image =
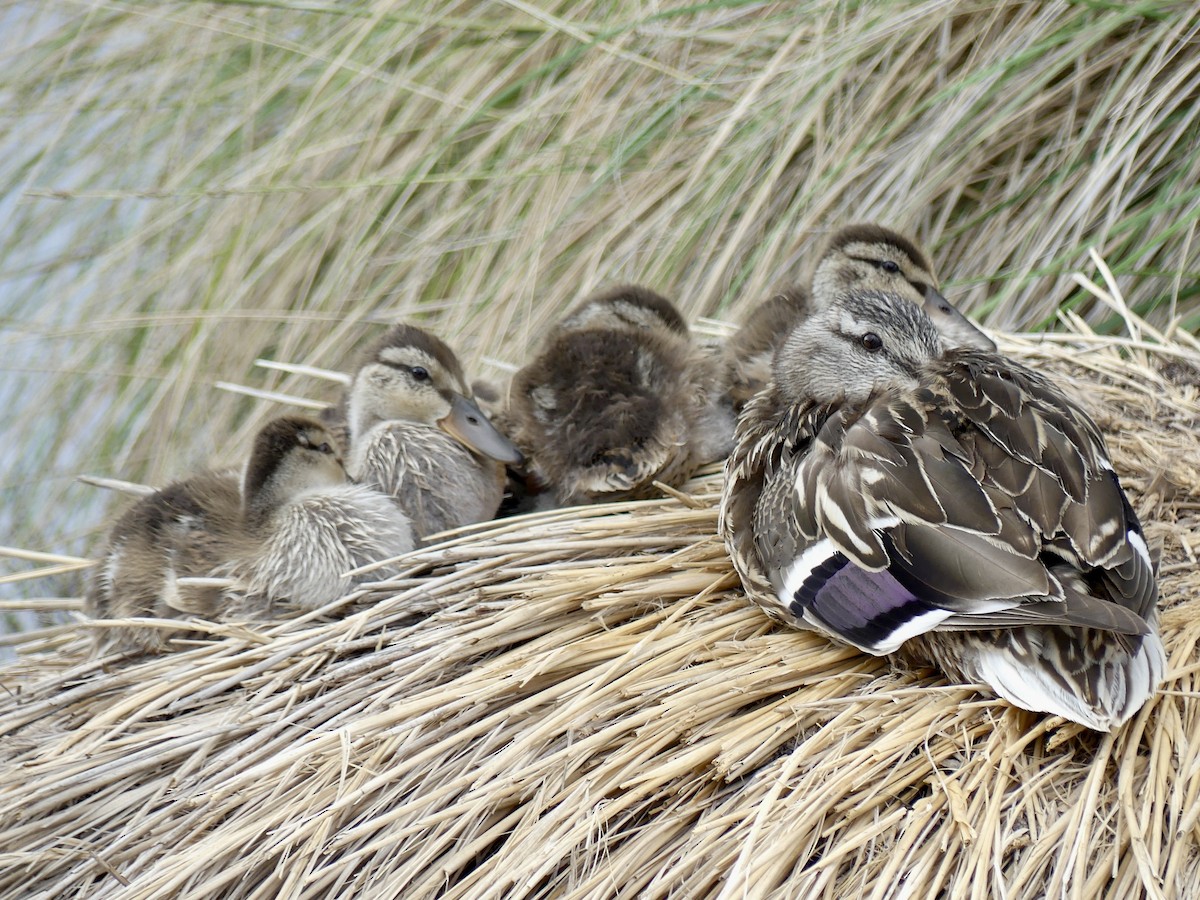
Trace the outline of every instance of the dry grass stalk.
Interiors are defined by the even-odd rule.
[[[1107,344],[1084,349],[1001,336],[1002,347],[1055,372],[1082,395],[1108,435],[1115,462],[1162,557],[1163,627],[1171,671],[1162,694],[1114,737],[1020,712],[926,671],[903,671],[817,637],[777,627],[744,601],[714,527],[721,473],[701,474],[676,497],[536,515],[476,527],[411,556],[406,573],[384,590],[292,620],[213,627],[213,638],[161,658],[89,660],[83,628],[52,631],[28,638],[21,661],[0,674],[0,891],[62,896],[285,896],[524,897],[691,896],[1200,897],[1200,473],[1200,356],[1177,345],[1165,353]]]

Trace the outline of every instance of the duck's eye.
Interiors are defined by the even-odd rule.
[[[430,374],[426,368],[419,366],[415,366],[410,369],[411,376],[418,382],[428,382],[430,379]]]
[[[883,345],[882,339],[875,332],[867,332],[861,336],[860,341],[863,348],[870,352],[876,352],[882,349]]]
[[[883,271],[890,274],[895,274],[900,272],[900,268],[899,264],[892,260],[884,260],[879,263],[879,268]]]

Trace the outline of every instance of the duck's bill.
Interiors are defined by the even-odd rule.
[[[924,294],[924,309],[941,334],[957,345],[992,351],[996,350],[996,344],[951,303],[945,296],[932,287],[926,287]]]
[[[473,401],[456,393],[452,402],[450,413],[438,422],[439,427],[468,447],[483,455],[504,463],[518,465],[524,462],[523,456],[516,446],[496,428]]]

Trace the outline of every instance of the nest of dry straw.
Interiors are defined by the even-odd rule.
[[[1154,354],[1127,340],[1118,350],[1008,341],[1004,346],[1075,385],[1099,421],[1152,544],[1161,546],[1162,625],[1171,668],[1161,694],[1117,735],[1101,735],[1019,711],[928,671],[909,671],[779,626],[745,601],[715,529],[721,474],[710,470],[665,499],[556,512],[495,523],[414,554],[405,577],[335,608],[277,623],[222,626],[220,637],[158,658],[89,660],[86,636],[71,628],[28,639],[20,662],[1,673],[0,895],[149,897],[252,896],[556,897],[655,896],[1200,896],[1200,592],[1194,552],[1200,545],[1200,356],[1172,345]]]

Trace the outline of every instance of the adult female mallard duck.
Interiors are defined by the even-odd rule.
[[[692,344],[686,324],[672,302],[652,291],[636,286],[621,286],[586,299],[554,327],[535,358],[514,375],[510,389],[508,414],[514,439],[529,457],[530,478],[562,505],[641,497],[653,492],[654,480],[677,486],[702,464],[725,456],[731,443],[733,416],[720,390],[717,361]]]
[[[799,627],[817,630],[877,656],[897,651],[938,664],[952,677],[984,683],[1015,706],[1058,715],[1103,732],[1124,723],[1147,701],[1163,677],[1166,656],[1157,629],[1155,573],[1140,526],[1112,468],[1099,430],[1086,413],[1042,376],[986,350],[944,349],[938,331],[919,308],[896,293],[855,288],[818,299],[813,312],[791,331],[775,356],[773,382],[749,403],[739,421],[734,450],[727,463],[720,530],[748,594],[776,617]]]
[[[156,617],[177,618],[189,613],[210,619],[222,618],[231,606],[241,613],[286,599],[303,608],[315,608],[345,595],[353,586],[345,574],[350,569],[406,552],[414,546],[408,521],[385,496],[349,483],[328,431],[315,420],[290,415],[268,423],[258,434],[243,479],[234,471],[206,472],[175,483],[140,500],[117,521],[88,593],[87,608],[94,618]],[[167,629],[142,625],[102,629],[98,642],[102,648],[159,651],[187,628]],[[180,580],[231,575],[241,582],[229,595],[218,588],[184,583]]]
[[[418,540],[437,532],[493,518],[501,502],[506,481],[505,464],[519,464],[523,458],[513,443],[497,430],[475,402],[457,357],[443,341],[412,325],[395,325],[372,347],[353,377],[346,402],[350,449],[348,469],[355,480],[391,496],[411,521]]]

